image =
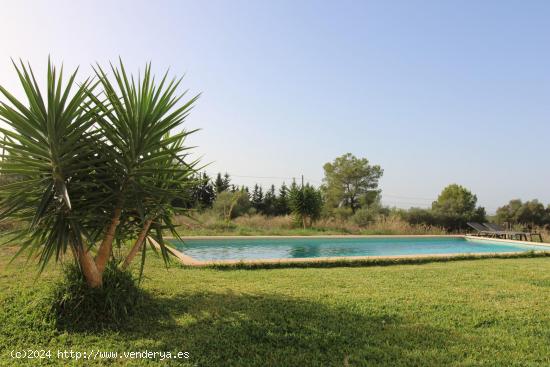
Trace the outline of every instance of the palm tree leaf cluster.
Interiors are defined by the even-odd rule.
[[[151,64],[147,64],[143,73],[135,77],[127,72],[121,60],[117,66],[110,64],[107,72],[99,64],[94,67],[94,76],[76,83],[77,69],[64,81],[63,68],[59,70],[48,62],[46,87],[42,90],[30,66],[22,63],[13,63],[26,99],[21,101],[0,85],[0,120],[7,126],[0,131],[4,138],[0,142],[3,158],[0,162],[0,173],[7,183],[0,190],[0,222],[16,219],[28,224],[11,235],[9,241],[21,244],[21,250],[37,255],[42,268],[53,258],[58,260],[70,249],[83,268],[96,272],[100,279],[106,263],[112,258],[113,245],[137,238],[142,232],[161,247],[161,252],[167,256],[162,236],[165,229],[175,230],[171,220],[173,214],[184,210],[171,205],[175,198],[187,195],[195,180],[198,161],[190,159],[185,139],[195,131],[182,128],[198,96],[185,100],[186,92],[178,93],[182,79],[169,79],[167,72],[157,83],[151,69]]]
[[[289,192],[289,206],[293,215],[294,215],[297,220],[301,221],[304,228],[311,226],[314,221],[320,218],[323,202],[321,192],[314,187],[308,184],[300,187],[294,184]]]

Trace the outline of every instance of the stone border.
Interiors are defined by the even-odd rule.
[[[219,265],[236,265],[241,264],[246,265],[308,263],[340,263],[362,261],[377,261],[386,260],[391,261],[395,260],[420,259],[448,259],[468,257],[487,258],[492,258],[503,255],[521,254],[517,252],[479,253],[434,254],[403,255],[391,256],[354,256],[332,257],[302,258],[285,258],[242,260],[213,260],[203,261],[197,260],[176,249],[167,246],[169,252],[175,256],[182,265],[196,267],[207,267]],[[326,235],[324,236],[191,236],[181,237],[183,240],[188,239],[197,239],[201,240],[212,239],[254,239],[277,238],[385,238],[389,237],[396,238],[408,238],[412,237],[421,238],[464,238],[468,240],[509,243],[528,245],[537,245],[537,243],[522,241],[497,239],[482,237],[463,235],[389,235]],[[541,250],[534,253],[545,253],[549,251]],[[550,247],[550,245],[543,245],[538,242],[538,246]],[[167,237],[167,239],[175,239],[172,237]]]

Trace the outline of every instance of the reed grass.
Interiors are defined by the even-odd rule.
[[[228,223],[220,219],[213,213],[209,211],[193,215],[194,219],[180,216],[175,219],[175,223],[180,225],[179,233],[186,236],[199,235],[301,235],[334,234],[379,235],[439,235],[448,233],[444,228],[422,225],[412,225],[396,216],[378,219],[366,226],[360,226],[349,220],[330,218],[323,218],[315,223],[311,228],[304,229],[290,216],[278,216],[270,217],[258,214],[241,216]]]

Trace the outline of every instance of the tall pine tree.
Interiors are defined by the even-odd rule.
[[[284,182],[283,183],[279,190],[279,194],[276,200],[276,215],[286,215],[290,214],[290,210],[288,200],[288,193],[289,189]]]
[[[220,193],[228,190],[230,186],[230,178],[228,174],[227,173],[222,177],[221,173],[218,173],[214,184],[216,193],[216,195],[219,195]]]
[[[262,187],[257,184],[255,184],[254,189],[252,193],[251,202],[253,208],[255,208],[258,213],[262,213],[263,211],[263,192]]]
[[[270,216],[275,215],[276,215],[276,190],[274,185],[271,185],[270,189],[267,191],[264,197],[263,202],[263,214]]]
[[[216,195],[214,187],[209,176],[205,172],[199,175],[198,185],[193,188],[193,197],[196,206],[200,209],[211,208]]]
[[[224,174],[223,183],[225,190],[228,190],[230,187],[230,177],[228,173],[227,172]]]

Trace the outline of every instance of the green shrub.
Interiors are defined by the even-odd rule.
[[[329,214],[338,220],[345,221],[349,219],[349,218],[353,216],[353,212],[351,208],[347,207],[338,207],[336,208],[330,209]]]
[[[225,191],[219,194],[213,204],[213,211],[219,215],[219,217],[229,222],[229,220],[245,214],[249,211],[251,207],[248,195],[243,190],[233,192]]]
[[[210,230],[218,231],[233,230],[237,228],[237,227],[238,226],[231,222],[227,222],[220,220],[216,220],[215,222],[208,224],[207,228]]]
[[[351,218],[356,225],[363,227],[365,227],[372,223],[376,221],[378,215],[378,211],[377,208],[359,208]]]
[[[437,225],[438,223],[435,213],[434,213],[429,209],[419,208],[413,207],[408,210],[405,210],[400,213],[400,216],[405,220],[412,225]]]
[[[135,279],[129,271],[124,271],[117,267],[113,261],[107,267],[103,275],[103,286],[99,288],[92,288],[87,285],[85,280],[77,265],[70,265],[65,268],[62,280],[55,286],[53,291],[52,314],[59,329],[88,330],[111,329],[123,328],[140,305],[143,300],[143,292],[138,286]]]

